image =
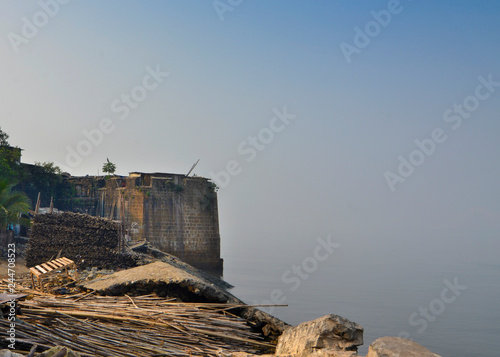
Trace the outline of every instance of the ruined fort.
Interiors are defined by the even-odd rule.
[[[13,163],[21,174],[17,189],[26,193],[32,203],[33,208],[53,206],[59,210],[86,214],[120,222],[121,228],[120,234],[125,242],[133,244],[145,241],[164,252],[169,253],[197,267],[222,272],[222,260],[220,256],[220,241],[216,185],[207,178],[180,174],[131,172],[128,176],[111,175],[103,176],[72,176],[68,173],[58,173],[53,163],[35,164],[21,163],[21,148],[4,146],[3,151],[9,154]],[[11,240],[13,231],[0,230],[0,241],[4,243]],[[27,235],[22,226],[18,234]]]
[[[220,256],[220,240],[216,186],[208,179],[196,176],[192,177],[178,174],[133,172],[126,176],[91,176],[79,177],[69,176],[65,178],[74,188],[75,196],[71,201],[72,211],[89,214],[114,220],[121,221],[125,240],[134,243],[146,240],[162,251],[172,254],[197,267],[215,270],[222,270],[222,260]]]

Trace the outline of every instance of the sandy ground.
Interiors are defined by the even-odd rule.
[[[16,260],[14,270],[16,274],[16,278],[23,276],[29,275],[29,269],[30,268],[26,267],[24,258],[20,258]],[[1,258],[0,263],[0,279],[3,279],[8,277],[8,264],[7,260]]]

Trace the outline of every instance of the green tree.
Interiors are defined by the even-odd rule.
[[[20,221],[18,217],[20,213],[26,213],[30,209],[30,205],[28,197],[22,192],[15,192],[13,189],[15,185],[6,180],[0,180],[0,227],[5,229],[8,225],[12,223],[19,222],[22,224],[26,224],[26,221]]]
[[[31,186],[35,188],[37,192],[41,192],[45,199],[50,200],[50,197],[56,196],[56,192],[57,188],[63,181],[60,168],[51,162],[47,162],[41,163],[36,161],[34,166],[27,166],[25,171],[29,171],[28,176],[29,181]]]
[[[107,162],[103,164],[102,170],[109,175],[110,175],[114,174],[116,170],[116,166],[114,163],[110,162],[108,158],[107,157]]]
[[[0,130],[0,146],[10,146],[8,142],[9,135],[1,130],[1,127]]]
[[[62,173],[61,169],[52,162],[45,162],[41,163],[39,162],[35,162],[35,165],[38,166],[43,169],[44,172],[48,174],[57,175],[61,175]]]
[[[51,162],[35,162],[35,165],[21,165],[18,176],[19,184],[15,187],[20,191],[25,192],[32,202],[36,202],[39,193],[41,193],[41,206],[44,207],[48,206],[52,196],[56,201],[72,194],[68,189],[68,183],[63,179],[60,168]]]
[[[17,174],[15,170],[13,170],[12,166],[6,158],[2,156],[1,151],[0,154],[0,179],[8,180],[9,181],[13,181],[17,178]]]
[[[73,196],[73,189],[71,185],[63,179],[61,169],[52,162],[37,162],[33,165],[25,164],[20,163],[21,149],[11,146],[8,141],[9,135],[0,129],[0,180],[5,180],[8,182],[19,182],[13,189],[24,192],[31,202],[36,202],[39,193],[41,194],[42,206],[48,206],[52,197],[54,198],[57,203],[63,205],[65,201]]]
[[[11,147],[8,141],[9,135],[0,129],[0,179],[3,179],[11,181],[17,181],[20,173],[20,166],[19,164],[20,160],[21,150],[18,148]]]

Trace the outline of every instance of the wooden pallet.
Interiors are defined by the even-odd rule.
[[[78,281],[78,277],[75,262],[67,258],[63,257],[30,268],[31,278],[34,289],[37,289],[34,277],[36,277],[38,284],[38,289],[43,291],[43,285],[42,280],[52,274],[62,273],[62,270],[64,270],[68,278]],[[72,268],[74,272],[74,278],[69,276],[68,268]]]

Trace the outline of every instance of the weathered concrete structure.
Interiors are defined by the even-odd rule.
[[[217,197],[214,184],[206,178],[164,173],[143,173],[133,172],[128,177],[120,176],[113,176],[106,179],[102,177],[68,177],[75,189],[80,211],[101,217],[122,221],[124,234],[132,241],[146,240],[161,250],[176,256],[197,267],[221,270],[222,264],[220,257],[220,236],[219,231]]]

